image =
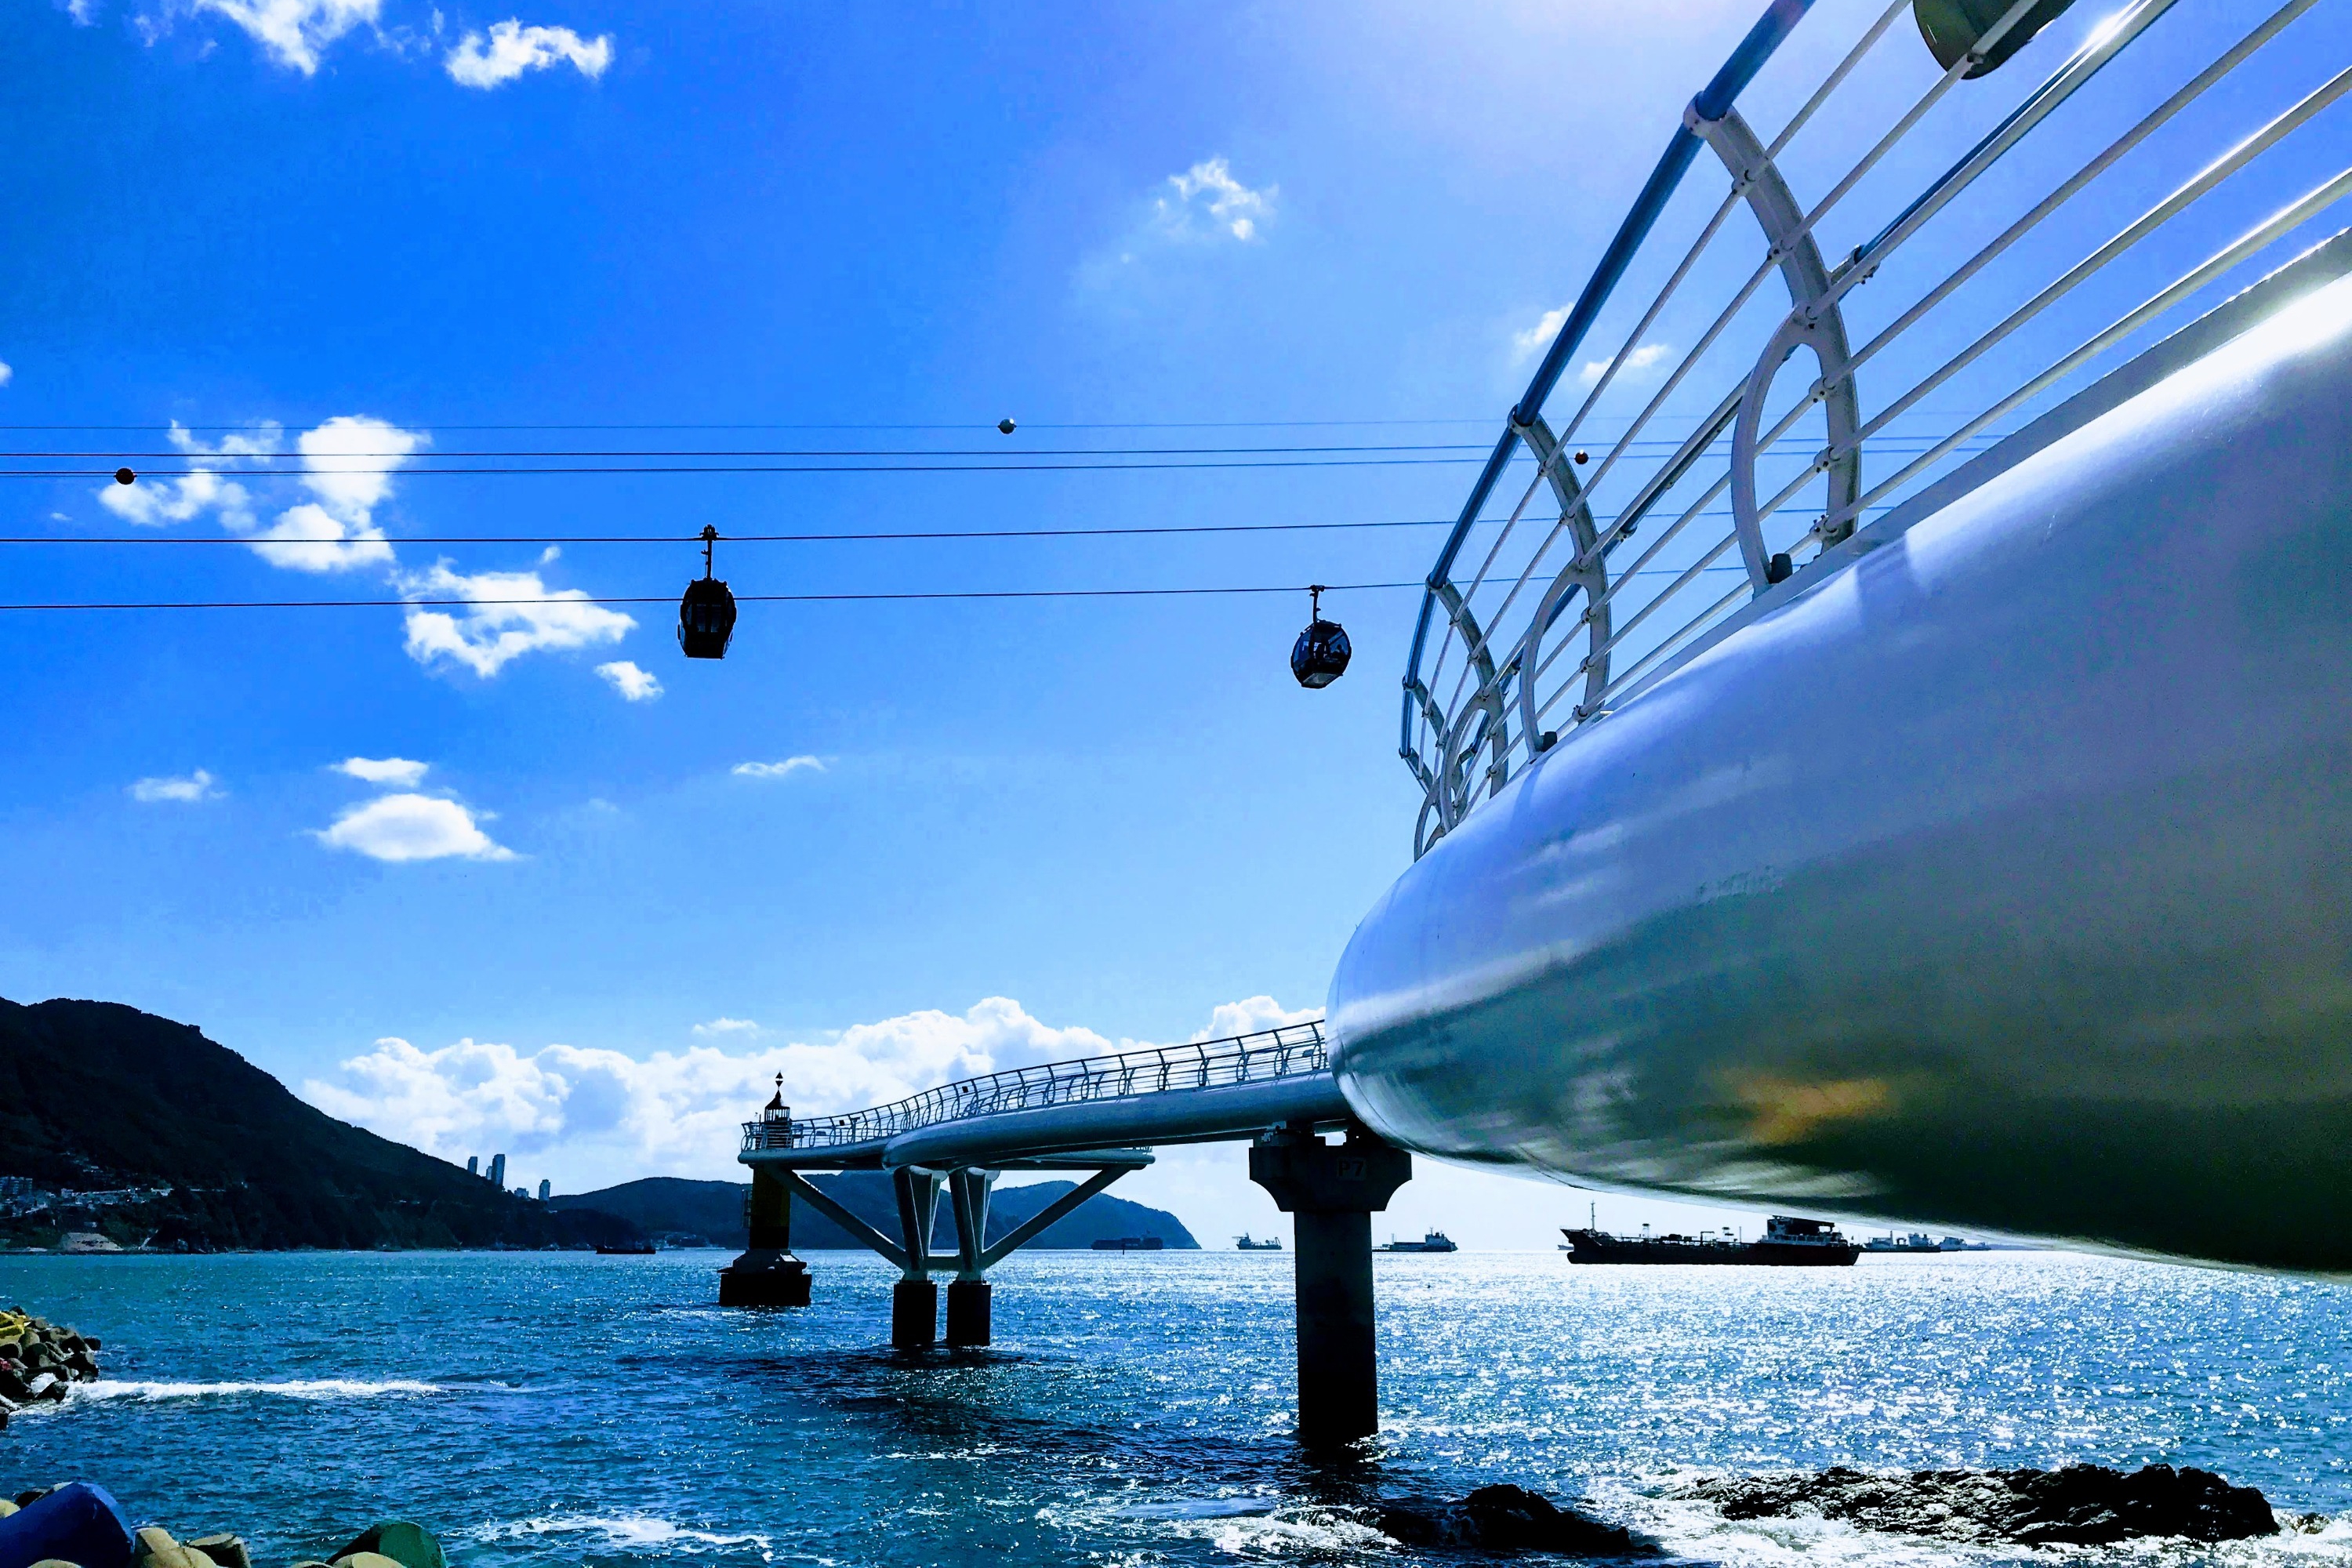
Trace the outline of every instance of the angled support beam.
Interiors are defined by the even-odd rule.
[[[903,1241],[901,1266],[909,1280],[925,1280],[932,1259],[931,1242],[937,1211],[937,1200],[945,1173],[924,1166],[902,1166],[891,1172]]]
[[[779,1177],[798,1195],[845,1230],[852,1237],[905,1271],[908,1269],[908,1258],[904,1250],[848,1209],[824,1194],[798,1171],[788,1167],[774,1167]]]
[[[992,1187],[999,1173],[995,1171],[960,1167],[950,1173],[950,1198],[956,1222],[959,1247],[956,1263],[959,1279],[979,1280],[985,1270],[986,1225]]]
[[[981,1268],[992,1268],[1004,1258],[1080,1205],[1085,1201],[1105,1190],[1130,1168],[1123,1165],[1099,1170],[1087,1180],[1057,1199],[981,1254]]]

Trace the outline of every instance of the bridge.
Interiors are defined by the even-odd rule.
[[[1848,40],[1801,35],[1811,0],[1776,0],[1671,125],[1664,150],[1555,332],[1431,570],[1406,665],[1399,748],[1420,800],[1410,868],[1354,931],[1331,981],[1328,1037],[1240,1040],[994,1075],[845,1118],[752,1124],[753,1243],[733,1289],[789,1293],[788,1206],[809,1169],[888,1170],[901,1195],[901,1234],[867,1239],[904,1269],[905,1343],[929,1336],[929,1273],[952,1268],[950,1340],[985,1340],[985,1239],[988,1171],[1078,1168],[1098,1192],[1160,1142],[1249,1138],[1252,1173],[1297,1216],[1302,1436],[1349,1437],[1373,1429],[1369,1220],[1421,1152],[1618,1189],[1938,1224],[2260,1267],[2352,1270],[2352,231],[2325,226],[2352,187],[2337,104],[2352,89],[2341,3],[2132,0],[2094,19],[2059,0],[1894,0]],[[927,1219],[942,1182],[955,1199],[959,1250],[934,1256]]]
[[[809,1305],[813,1290],[807,1267],[791,1253],[791,1213],[795,1199],[819,1211],[902,1272],[892,1291],[892,1344],[917,1351],[940,1342],[940,1298],[933,1274],[947,1273],[945,1344],[968,1350],[991,1342],[992,1287],[987,1270],[1123,1175],[1151,1163],[1146,1145],[1250,1140],[1250,1173],[1294,1218],[1301,1436],[1310,1441],[1350,1441],[1378,1428],[1370,1218],[1410,1175],[1410,1157],[1357,1123],[1332,1075],[1322,1024],[1312,1022],[1224,1039],[1027,1067],[943,1085],[895,1103],[841,1115],[795,1119],[779,1094],[759,1119],[744,1124],[740,1159],[752,1172],[748,1250],[720,1275],[721,1305]],[[991,1189],[1004,1171],[1084,1172],[1086,1179],[992,1243],[987,1238]],[[896,1235],[881,1232],[806,1178],[810,1171],[886,1173],[896,1198]],[[953,1220],[955,1249],[933,1250],[942,1192]]]

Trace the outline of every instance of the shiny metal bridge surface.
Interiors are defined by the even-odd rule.
[[[2325,0],[2143,0],[2074,7],[2049,23],[2042,0],[2011,2],[1975,47],[1938,73],[1903,0],[1894,0],[1848,40],[1798,31],[1813,0],[1778,0],[1673,126],[1664,153],[1559,325],[1431,570],[1404,678],[1400,751],[1423,796],[1413,850],[1422,855],[1551,750],[1861,553],[1857,533],[1925,515],[2048,444],[2026,422],[2326,233],[2317,226],[2352,187],[2340,156],[2346,17]]]
[[[2351,5],[2346,0],[2126,0],[2074,5],[2000,65],[1985,51],[2051,7],[2007,0],[1974,53],[1932,60],[1904,0],[1777,0],[1719,74],[1659,128],[1669,146],[1561,324],[1433,569],[1406,674],[1402,749],[1423,794],[1414,861],[1350,938],[1328,994],[1334,1076],[1368,1129],[1416,1152],[1546,1172],[1588,1185],[2025,1236],[2232,1263],[2352,1273],[2352,329]]]
[[[1245,1036],[1011,1069],[938,1087],[887,1105],[828,1117],[764,1119],[745,1123],[740,1159],[745,1164],[807,1168],[967,1167],[1155,1144],[1245,1138],[1285,1122],[1329,1123],[1346,1119],[1347,1108],[1331,1076],[1322,1025],[1311,1022]]]

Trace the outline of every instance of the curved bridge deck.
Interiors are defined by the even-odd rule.
[[[1314,1021],[1230,1038],[1022,1068],[943,1085],[898,1102],[845,1114],[803,1119],[773,1114],[745,1124],[740,1158],[747,1166],[809,1170],[994,1167],[1160,1144],[1247,1139],[1286,1123],[1328,1124],[1347,1119],[1347,1107],[1331,1075],[1323,1026]]]

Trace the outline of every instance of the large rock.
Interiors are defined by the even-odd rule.
[[[399,1568],[446,1568],[446,1557],[437,1539],[421,1526],[405,1520],[387,1520],[374,1525],[334,1553],[337,1563],[354,1555],[374,1554],[390,1560]],[[375,1568],[373,1563],[362,1568]]]
[[[1813,1514],[1868,1529],[1937,1537],[1957,1542],[2036,1544],[2104,1544],[2139,1537],[2179,1537],[2211,1543],[2272,1534],[2279,1528],[2261,1491],[2233,1485],[2211,1472],[2155,1464],[2131,1473],[2082,1464],[2056,1469],[1947,1470],[1888,1474],[1836,1467],[1816,1474],[1792,1473],[1704,1479],[1684,1494],[1713,1503],[1730,1520]]]
[[[1555,1505],[1541,1496],[1509,1484],[1477,1489],[1458,1503],[1412,1498],[1387,1500],[1375,1506],[1376,1523],[1381,1532],[1404,1545],[1494,1552],[1534,1551],[1572,1556],[1619,1558],[1657,1554],[1657,1548],[1621,1529]]]

